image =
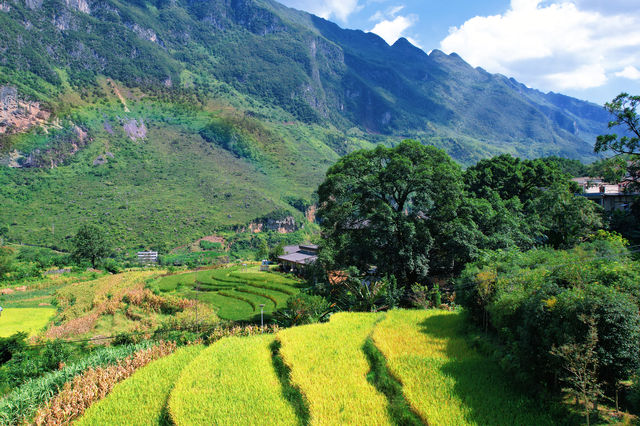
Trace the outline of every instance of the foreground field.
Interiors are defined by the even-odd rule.
[[[44,328],[55,315],[56,310],[52,308],[6,308],[0,315],[0,337],[7,337],[18,332],[25,332],[31,336],[36,334]]]
[[[139,425],[162,424],[168,420],[165,406],[171,391],[183,368],[191,362],[202,350],[202,346],[189,346],[179,350],[175,353],[139,370],[128,380],[117,385],[108,397],[93,405],[76,424],[81,425],[94,425],[117,424],[125,419],[128,425]]]
[[[223,339],[210,347],[185,369],[170,398],[169,407],[171,418],[176,425],[209,424],[221,424],[252,425],[274,422],[281,425],[296,425],[297,420],[294,410],[283,396],[278,379],[272,365],[270,346],[274,343],[274,335],[260,335],[246,338],[234,337]]]
[[[163,424],[169,418],[176,425],[212,424],[223,425],[248,425],[264,423],[290,425],[389,424],[472,425],[523,425],[572,424],[565,415],[550,409],[550,403],[521,393],[495,363],[470,347],[462,330],[463,318],[462,314],[440,311],[410,311],[398,310],[385,313],[342,313],[332,316],[330,322],[286,329],[274,334],[224,338],[198,353],[197,347],[184,349],[169,357],[152,363],[116,387],[111,395],[88,410],[81,422],[85,424],[107,424],[126,417],[132,424]],[[398,392],[389,394],[390,383]]]
[[[373,341],[386,358],[391,373],[400,380],[403,386],[403,392],[411,407],[427,422],[434,425],[491,424],[553,425],[556,421],[542,409],[539,402],[511,390],[509,382],[497,364],[469,347],[462,331],[463,322],[460,314],[440,311],[391,311],[373,331]]]
[[[366,379],[370,368],[362,348],[375,325],[382,317],[374,314],[360,313],[341,313],[333,316],[329,324],[315,324],[284,330],[277,335],[282,344],[281,353],[284,360],[292,371],[291,378],[293,383],[298,386],[308,401],[312,424],[391,424],[387,412],[387,400]]]

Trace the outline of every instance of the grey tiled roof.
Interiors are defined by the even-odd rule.
[[[305,264],[313,262],[318,258],[314,255],[310,255],[302,253],[292,253],[290,254],[286,254],[278,257],[278,260],[291,262],[299,264]]]

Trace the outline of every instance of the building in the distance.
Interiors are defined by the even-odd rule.
[[[286,272],[301,273],[306,266],[316,261],[318,256],[318,246],[313,244],[304,244],[300,245],[284,246],[284,254],[278,257],[278,261],[282,265],[282,269]]]
[[[143,251],[137,253],[137,257],[139,262],[142,263],[157,263],[158,259],[158,252],[152,251]]]
[[[618,184],[612,184],[605,182],[600,178],[580,177],[571,179],[582,187],[582,193],[577,194],[592,200],[602,206],[606,212],[610,212],[618,210],[625,211],[629,209],[634,200],[638,197],[639,193],[630,191],[629,188],[631,181],[624,181]]]

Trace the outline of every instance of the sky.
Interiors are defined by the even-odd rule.
[[[600,104],[611,100],[622,91],[640,96],[640,0],[364,0],[278,0],[285,5],[310,12],[335,22],[342,27],[374,32],[391,44],[402,36],[427,52],[437,48],[447,53],[456,52],[473,66],[512,77],[528,86],[545,92],[552,91],[565,94]]]

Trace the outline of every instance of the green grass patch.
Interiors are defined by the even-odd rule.
[[[35,335],[43,329],[55,315],[57,309],[49,308],[5,308],[0,315],[0,337],[7,337],[18,332],[25,332],[31,336]]]
[[[215,343],[205,350],[184,370],[171,394],[169,401],[169,412],[175,424],[221,424],[248,425],[265,424],[296,425],[300,423],[294,410],[282,393],[279,379],[273,366],[270,347],[274,340],[274,335],[259,335],[245,338],[233,337],[223,339]]]
[[[118,424],[124,421],[129,425],[149,425],[168,424],[166,406],[170,393],[183,369],[203,350],[203,346],[188,346],[178,350],[173,354],[145,366],[128,379],[116,385],[107,397],[91,406],[79,420],[76,424],[81,425],[95,425]]]

